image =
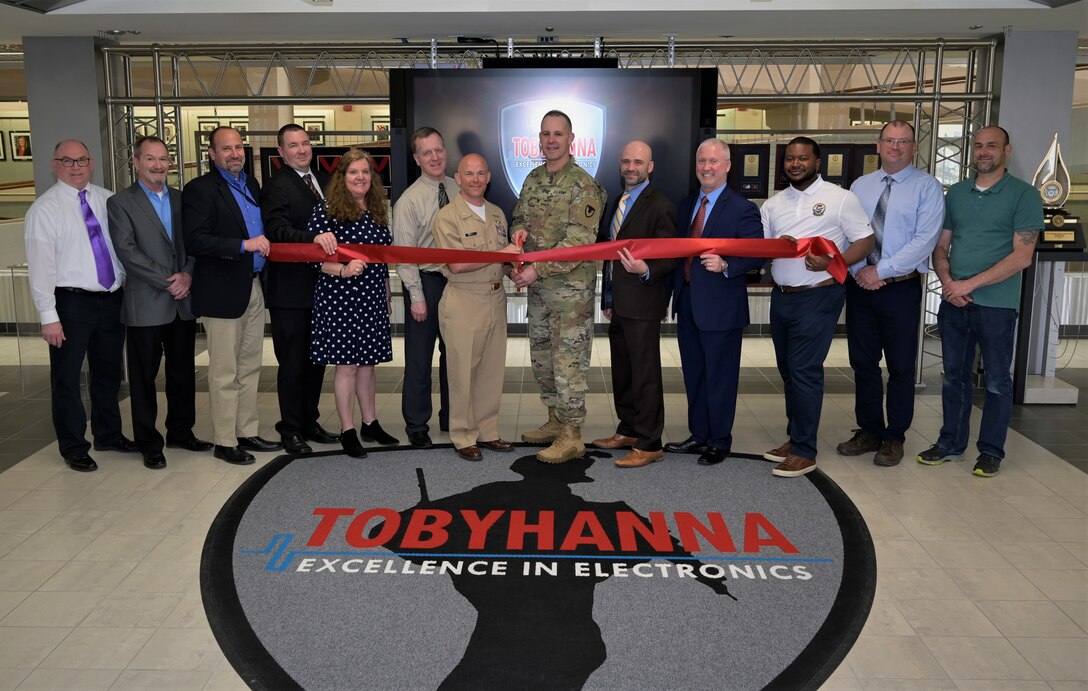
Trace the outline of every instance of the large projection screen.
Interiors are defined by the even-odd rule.
[[[487,198],[511,214],[526,174],[541,163],[538,134],[542,115],[553,108],[571,116],[575,138],[572,150],[576,160],[605,187],[611,200],[621,192],[622,180],[617,169],[622,145],[636,138],[647,142],[653,148],[655,167],[651,178],[656,188],[677,202],[695,188],[694,155],[698,141],[715,135],[716,73],[711,69],[502,68],[477,70],[403,70],[391,76],[394,162],[401,161],[404,175],[393,176],[393,201],[419,174],[407,143],[412,131],[421,126],[431,126],[443,133],[448,155],[448,172],[452,175],[461,157],[472,152],[484,155],[493,176]]]

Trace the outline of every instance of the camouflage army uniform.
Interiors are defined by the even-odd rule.
[[[544,405],[555,409],[559,422],[580,427],[586,417],[585,398],[593,335],[593,312],[597,270],[595,261],[577,262],[546,262],[533,264],[540,278],[528,288],[527,315],[531,362]],[[596,240],[600,217],[606,202],[605,190],[571,158],[561,170],[551,176],[542,164],[528,175],[513,213],[512,232],[524,227],[528,234],[523,250],[531,251],[591,244]]]

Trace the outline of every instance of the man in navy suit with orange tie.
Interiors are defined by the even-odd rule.
[[[665,444],[665,451],[699,455],[698,464],[715,466],[730,454],[735,414],[743,328],[750,323],[745,273],[762,265],[763,259],[704,254],[697,258],[684,260],[675,272],[673,306],[677,321],[678,342],[688,404],[689,437],[684,442]],[[763,232],[759,212],[755,204],[728,188],[725,183],[731,166],[729,145],[717,139],[707,139],[697,149],[696,171],[701,190],[684,200],[678,211],[679,236],[684,237],[763,239]]]

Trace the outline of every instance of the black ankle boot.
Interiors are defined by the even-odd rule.
[[[375,443],[382,445],[395,445],[399,444],[399,440],[385,432],[381,427],[377,419],[369,423],[361,423],[360,430],[360,435],[363,441]]]
[[[363,458],[367,455],[359,440],[355,429],[343,430],[340,436],[340,442],[346,454],[355,458]]]

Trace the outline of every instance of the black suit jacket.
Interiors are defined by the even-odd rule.
[[[315,207],[320,201],[310,190],[297,172],[285,165],[266,182],[261,192],[261,207],[265,233],[270,241],[276,243],[312,243],[314,236],[307,231],[307,225]],[[295,262],[269,262],[264,273],[264,289],[266,305],[270,308],[312,309],[314,288],[318,275],[312,264]],[[316,185],[323,188],[326,176],[319,177],[317,172],[311,170]]]
[[[642,277],[626,271],[617,259],[605,263],[602,290],[602,309],[613,309],[614,313],[624,318],[661,320],[665,315],[672,289],[671,275],[678,264],[678,259],[646,259],[650,274],[648,281],[643,282]],[[634,204],[627,209],[616,240],[659,238],[666,239],[676,237],[676,207],[669,199],[655,190],[652,185],[647,185],[638,196]],[[598,242],[610,240],[611,227],[619,202],[618,197],[609,204],[602,219]]]
[[[697,328],[706,331],[719,331],[743,328],[749,324],[749,309],[745,273],[762,266],[765,260],[761,258],[727,256],[728,270],[725,275],[708,272],[696,257],[691,268],[690,295],[692,311]],[[725,186],[704,223],[702,238],[763,239],[763,233],[759,210],[754,203]],[[681,202],[678,214],[680,227],[677,237],[687,237],[691,218],[701,193],[697,192]],[[683,271],[676,271],[673,284],[677,295],[683,286]],[[672,307],[675,313],[676,305],[675,299]]]
[[[189,182],[182,192],[182,218],[186,249],[189,255],[195,258],[192,287],[192,310],[195,315],[217,318],[238,318],[244,313],[250,299],[254,266],[253,253],[241,251],[242,242],[249,238],[242,212],[229,186],[217,168],[213,166],[210,172]],[[247,176],[247,190],[253,201],[260,202],[260,188],[252,176]]]

